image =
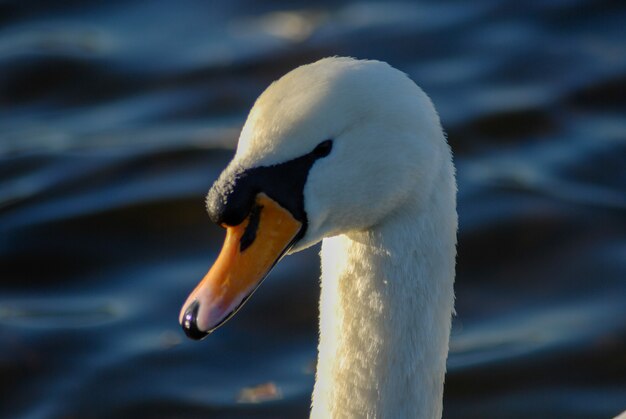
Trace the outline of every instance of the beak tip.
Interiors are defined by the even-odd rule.
[[[182,318],[181,325],[184,331],[188,338],[195,340],[202,340],[211,333],[209,332],[203,331],[198,328],[197,324],[198,312],[200,307],[199,303],[196,299],[186,309]]]

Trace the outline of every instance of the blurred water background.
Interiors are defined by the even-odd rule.
[[[318,248],[284,259],[239,315],[202,343],[187,341],[177,323],[179,307],[213,261],[223,239],[223,231],[209,222],[203,203],[205,193],[232,155],[240,128],[255,98],[270,82],[296,66],[333,54],[384,60],[409,74],[434,100],[456,156],[459,187],[460,239],[456,289],[458,314],[454,321],[444,406],[444,418],[608,418],[626,409],[626,3],[619,1],[586,0],[367,2],[334,0],[315,2],[248,1],[4,1],[0,1],[0,418],[286,418],[307,416],[314,377],[317,338]]]

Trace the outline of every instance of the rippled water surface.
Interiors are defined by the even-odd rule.
[[[201,344],[184,339],[177,323],[178,308],[215,258],[224,232],[209,222],[203,206],[203,196],[232,155],[240,127],[256,96],[273,80],[294,67],[332,54],[381,59],[406,72],[433,97],[454,150],[458,171],[460,224],[456,316],[453,327],[444,405],[445,418],[606,418],[626,410],[626,7],[619,1],[528,1],[348,2],[286,3],[237,0],[220,2],[87,2],[3,1],[0,9],[0,418],[170,418],[305,417],[309,409],[317,342],[318,257],[316,248],[285,259],[236,318]]]

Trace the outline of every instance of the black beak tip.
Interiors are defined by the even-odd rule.
[[[188,338],[195,340],[201,340],[208,336],[210,332],[205,332],[198,329],[197,324],[197,317],[199,309],[199,301],[194,301],[189,305],[185,311],[182,321],[181,325],[184,331]]]

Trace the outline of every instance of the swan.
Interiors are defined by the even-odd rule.
[[[178,319],[188,337],[202,339],[230,318],[258,287],[270,270],[286,254],[295,253],[321,241],[321,285],[318,358],[311,412],[312,418],[439,418],[442,414],[443,387],[453,307],[457,226],[455,173],[451,152],[431,100],[408,76],[383,62],[332,56],[297,68],[271,84],[257,99],[242,129],[235,156],[211,188],[206,201],[210,220],[226,228],[226,240],[217,260],[184,304]]]

